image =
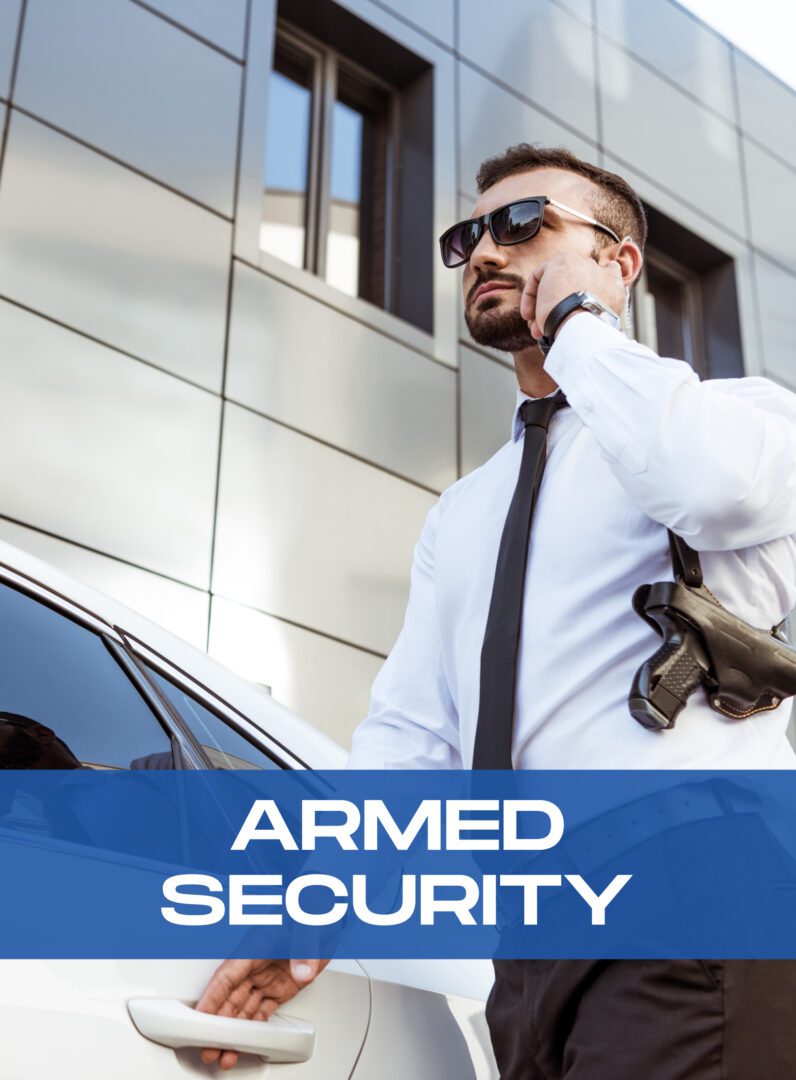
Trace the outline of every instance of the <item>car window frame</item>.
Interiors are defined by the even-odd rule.
[[[272,758],[280,769],[305,770],[310,767],[283,744],[267,733],[244,714],[211,689],[141,640],[121,631],[127,651],[154,692],[172,712],[178,712],[146,672],[146,666],[150,667],[187,694],[244,738]],[[218,770],[208,759],[207,768]],[[198,744],[196,737],[191,730],[191,739]],[[207,757],[202,749],[202,756]]]
[[[130,662],[121,633],[108,622],[59,592],[44,585],[28,575],[0,562],[0,583],[43,605],[59,616],[79,625],[82,629],[99,637],[109,653],[110,661],[116,665],[131,684],[134,690],[150,710],[168,738],[176,770],[212,767],[203,751],[186,731],[184,723],[163,706],[160,696],[151,691],[148,681],[142,679],[136,666]]]
[[[283,743],[274,738],[214,691],[171,661],[141,639],[108,621],[64,594],[5,562],[0,562],[0,583],[6,584],[101,637],[112,657],[153,712],[170,738],[176,769],[216,770],[186,722],[146,673],[145,665],[151,666],[248,740],[261,748],[282,769],[309,770],[310,766]]]

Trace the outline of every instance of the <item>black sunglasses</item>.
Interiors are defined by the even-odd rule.
[[[606,232],[616,241],[621,241],[614,231],[591,218],[548,197],[531,197],[507,204],[477,218],[463,221],[446,230],[439,238],[440,249],[444,266],[454,268],[468,261],[487,227],[496,243],[500,245],[510,245],[528,240],[537,234],[543,222],[545,205],[552,205]]]

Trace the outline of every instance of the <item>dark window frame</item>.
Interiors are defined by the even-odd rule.
[[[360,217],[360,249],[357,297],[393,313],[395,304],[394,283],[397,171],[396,148],[400,139],[400,90],[335,48],[278,16],[274,41],[273,71],[277,52],[296,57],[302,63],[311,65],[311,101],[308,158],[303,269],[327,279],[328,241],[332,199],[330,186],[333,139],[333,114],[340,84],[350,90],[356,87],[355,96],[359,99],[358,107],[385,113],[384,189],[383,238],[377,260],[374,256],[374,236],[363,234]],[[363,277],[383,281],[379,296],[373,288],[363,287]]]
[[[654,291],[649,284],[649,270],[657,271],[661,276],[669,279],[678,290],[682,314],[680,331],[683,343],[683,355],[676,358],[686,361],[703,378],[708,376],[708,363],[705,349],[700,278],[698,274],[655,248],[648,248],[645,255],[644,266],[635,290],[634,306],[635,320],[639,340],[655,352],[659,352],[659,344],[654,315]]]
[[[657,272],[680,284],[682,309],[689,329],[684,356],[676,357],[690,362],[701,378],[736,378],[745,375],[740,316],[736,263],[732,255],[648,204],[646,210],[649,228],[646,259]],[[655,348],[655,337],[646,331],[644,315],[649,326],[649,309],[645,312],[644,273],[636,289],[632,309],[634,331],[641,342]]]
[[[455,298],[438,291],[442,277],[436,259],[435,238],[443,223],[455,217],[454,179],[443,161],[453,160],[455,144],[452,96],[454,77],[447,51],[408,31],[405,39],[397,25],[388,32],[332,0],[270,0],[252,9],[245,78],[240,167],[233,248],[235,258],[373,328],[397,337],[429,355],[445,354],[445,362],[455,366],[454,354],[447,339],[438,345],[436,316],[442,316],[447,326],[455,321]],[[383,306],[335,287],[319,275],[297,265],[297,257],[281,258],[259,245],[259,231],[263,222],[264,162],[269,140],[269,81],[272,73],[277,29],[284,25],[337,51],[347,65],[355,64],[397,89],[399,115],[394,145],[393,218],[388,231],[393,248],[386,287],[391,300]],[[435,173],[441,165],[445,181],[445,199],[441,198]],[[450,196],[451,205],[442,219],[440,205]],[[444,123],[436,114],[444,106]]]

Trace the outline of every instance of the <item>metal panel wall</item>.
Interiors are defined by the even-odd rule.
[[[796,93],[750,58],[736,51],[735,64],[737,75],[740,122],[745,133],[796,168]]]
[[[485,462],[510,438],[517,387],[514,371],[474,349],[460,346],[460,410],[461,472],[466,474]]]
[[[352,726],[367,715],[369,688],[383,662],[381,657],[216,596],[212,603],[209,649],[215,658],[251,680],[269,687],[274,697],[338,742],[347,743]]]
[[[202,588],[208,588],[219,405],[217,397],[111,350],[5,301],[0,304],[0,377],[3,389],[3,423],[0,427],[0,457],[15,465],[0,472],[0,508],[1,514]]]
[[[9,93],[12,67],[17,40],[17,32],[21,7],[21,0],[0,0],[0,98],[7,98]]]
[[[475,192],[475,179],[480,163],[486,158],[520,141],[540,142],[551,145],[566,145],[574,152],[588,159],[596,157],[598,148],[559,123],[461,61],[458,65],[459,81],[460,149],[459,153],[460,189],[464,192]]]
[[[0,538],[58,567],[85,584],[110,596],[200,648],[206,648],[208,627],[209,597],[207,592],[181,583],[28,527],[0,518]]]
[[[451,48],[454,42],[455,0],[436,0],[431,4],[424,0],[385,0],[385,6],[391,9],[402,18],[424,32],[429,34]]]
[[[0,191],[0,294],[10,298],[210,389],[220,390],[229,265],[230,225],[216,216],[16,111],[11,120]]]
[[[728,42],[677,4],[664,2],[638,4],[637,0],[596,0],[597,24],[602,33],[668,78],[678,87],[731,122],[737,122],[732,81],[731,48]]]
[[[647,68],[628,53],[605,39],[599,38],[600,80],[604,142],[612,154],[676,192],[707,217],[732,224],[733,231],[742,237],[746,234],[743,213],[743,188],[736,130],[732,125]]]
[[[796,391],[796,364],[794,360],[794,348],[796,344],[796,276],[774,265],[763,256],[757,255],[755,262],[761,310],[762,345],[764,354],[766,373],[780,380]]]
[[[792,272],[796,274],[796,221],[793,216],[794,196],[796,189],[796,170],[749,140],[744,140],[744,150],[748,187],[752,237],[756,246]]]
[[[243,57],[247,0],[180,0],[146,0],[146,6],[157,11],[186,29],[237,57]]]
[[[237,130],[242,66],[127,0],[28,0],[24,35],[15,90],[15,104],[227,216],[232,215]]]
[[[590,139],[597,140],[597,112],[594,63],[591,29],[582,21],[548,0],[501,0],[499,19],[486,18],[483,0],[460,0],[460,50],[463,57],[494,76],[542,109],[554,115]]]
[[[228,397],[438,491],[455,480],[455,373],[356,320],[321,303],[311,303],[304,294],[240,263],[235,272],[227,377]]]
[[[230,403],[225,410],[213,583],[213,592],[348,642],[386,653],[394,642],[402,621],[413,547],[424,517],[435,501],[434,495]]]

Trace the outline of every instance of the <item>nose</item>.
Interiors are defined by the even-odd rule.
[[[508,262],[508,254],[506,248],[496,244],[489,229],[485,229],[469,260],[470,269],[477,272],[497,267],[505,267]]]

